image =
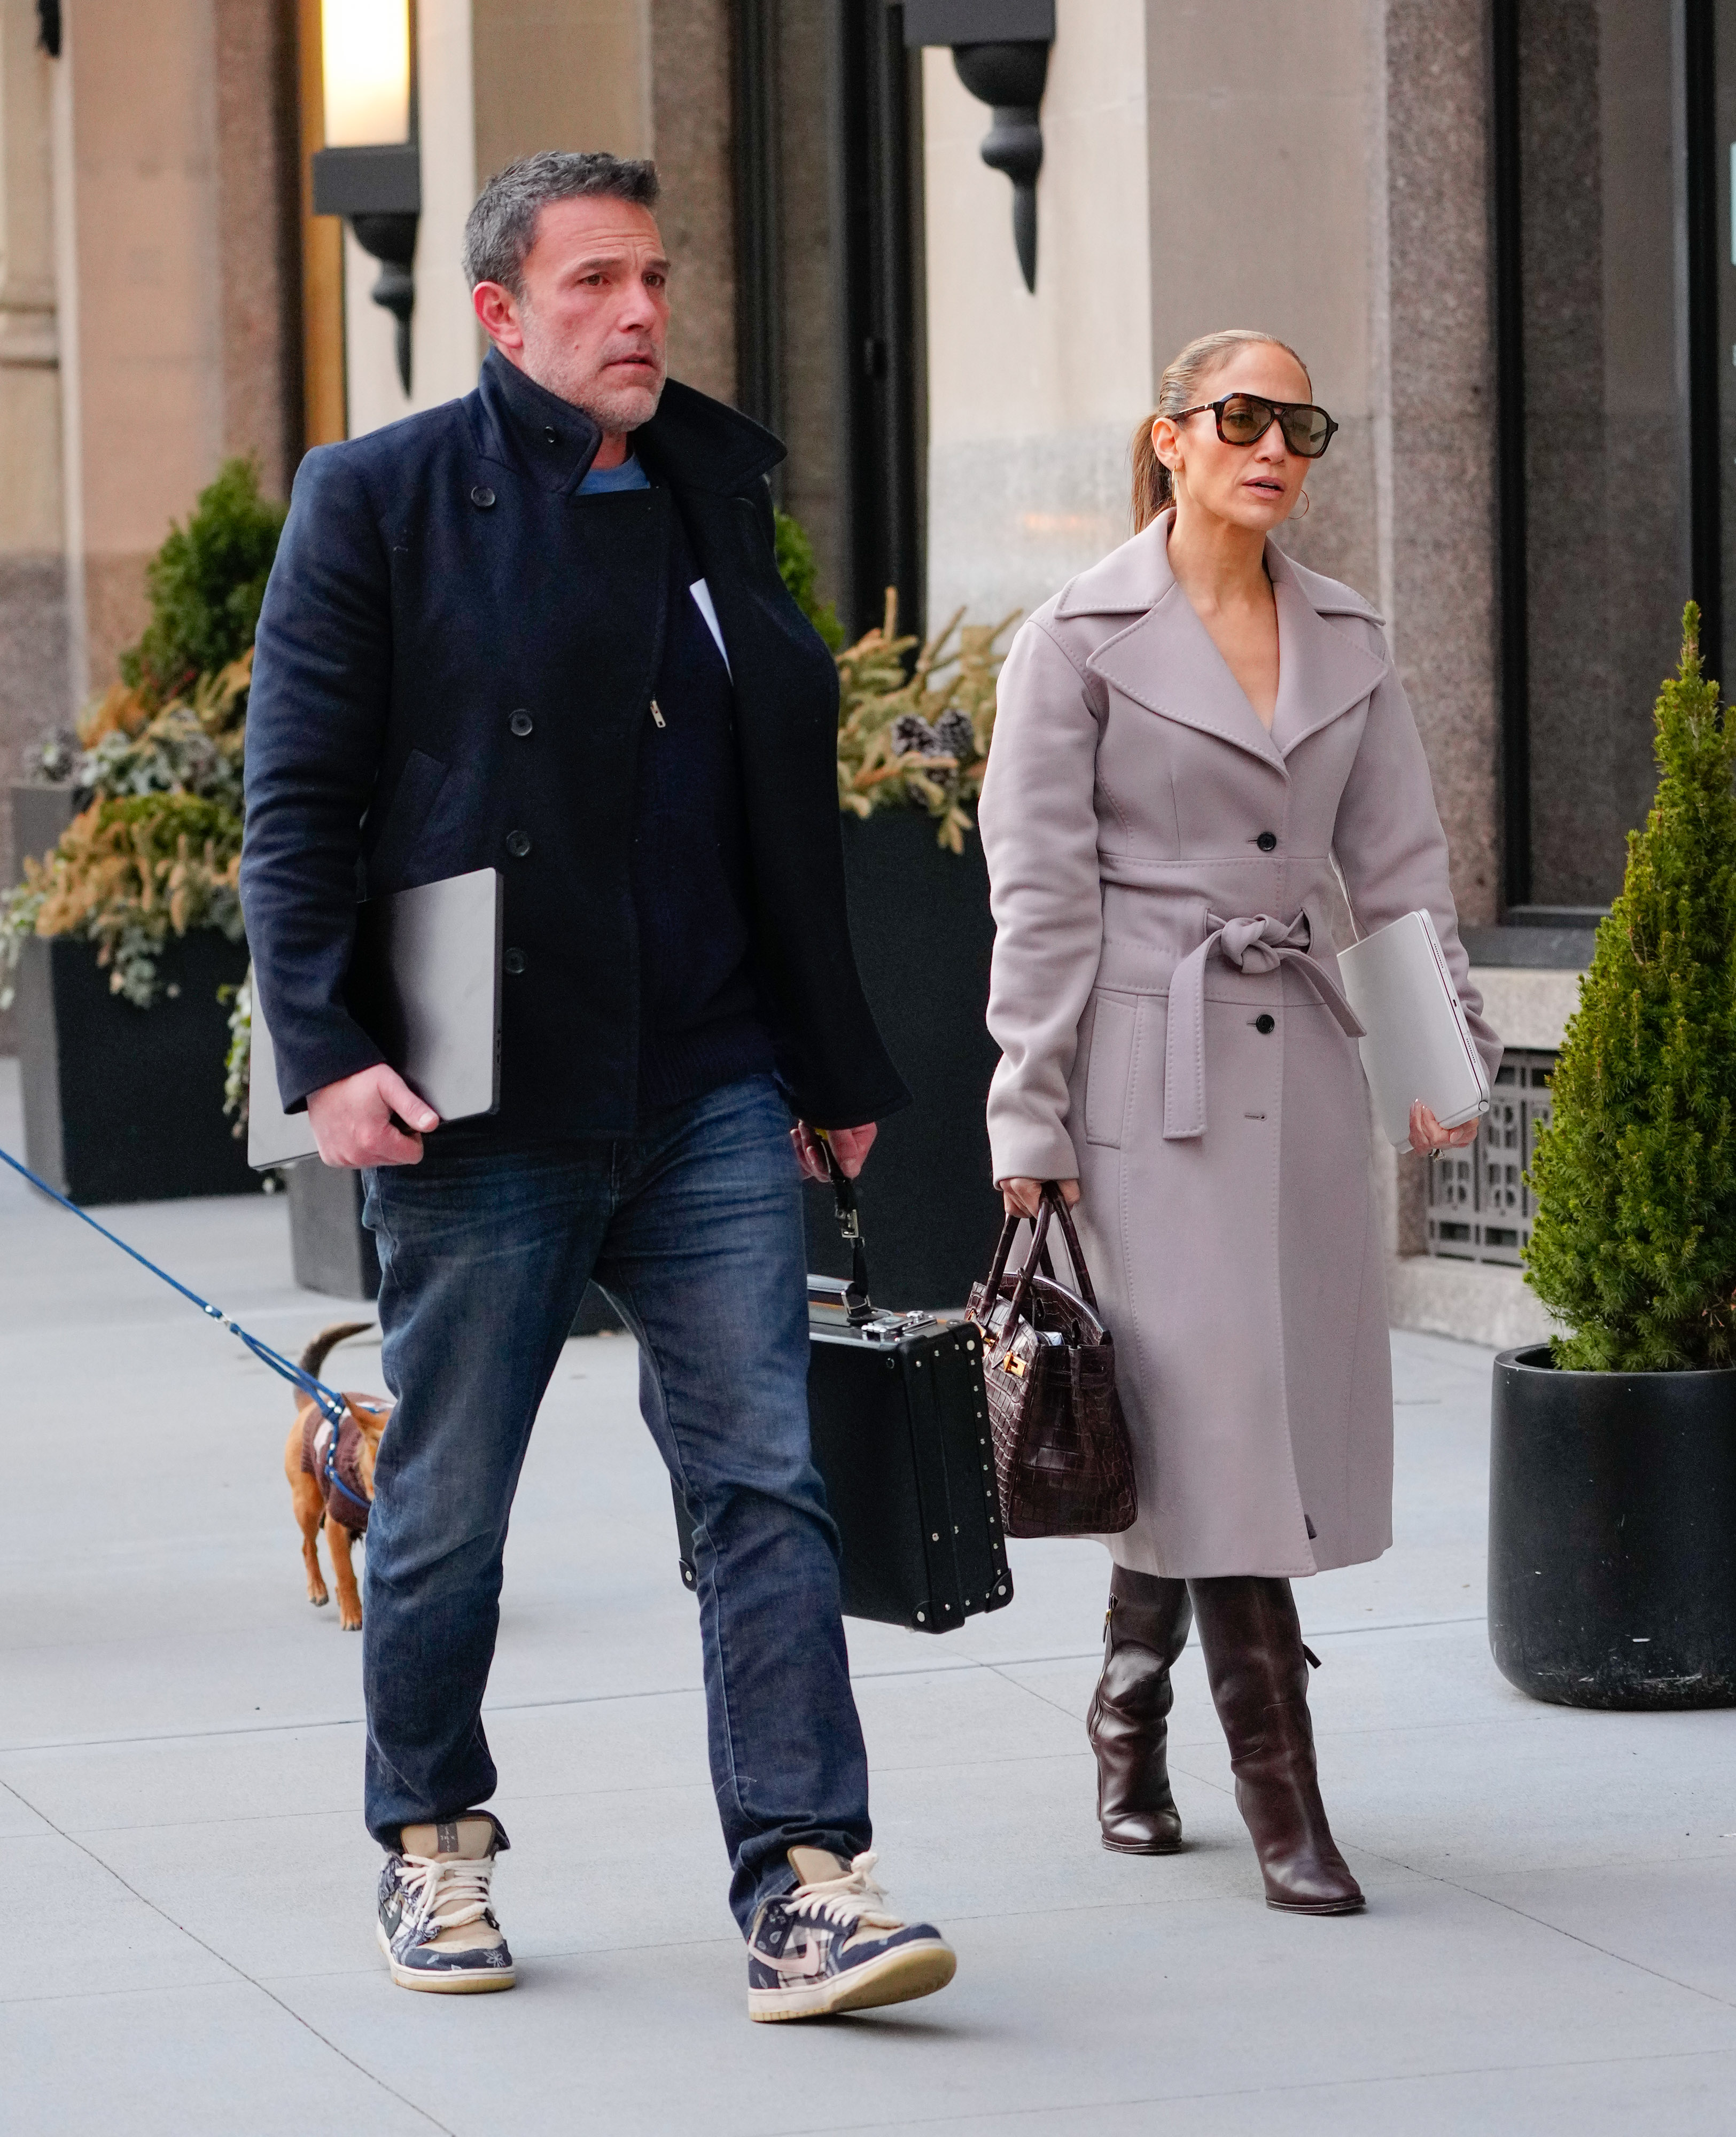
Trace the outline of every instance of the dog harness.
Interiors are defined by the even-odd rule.
[[[365,1536],[371,1505],[358,1463],[363,1434],[347,1409],[334,1429],[331,1420],[311,1409],[303,1427],[301,1470],[319,1479],[324,1493],[327,1515],[356,1537]]]

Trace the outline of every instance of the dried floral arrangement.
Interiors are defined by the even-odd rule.
[[[27,880],[9,898],[5,920],[7,937],[16,943],[28,933],[80,938],[96,944],[99,966],[110,971],[110,991],[144,1008],[166,991],[155,961],[168,939],[198,927],[217,927],[234,942],[243,933],[238,888],[241,823],[232,811],[210,800],[188,795],[149,795],[100,799],[73,821],[54,852],[41,860],[26,859]]]
[[[235,884],[241,837],[241,795],[246,702],[252,659],[251,649],[216,674],[198,678],[186,696],[154,710],[144,689],[117,684],[81,720],[72,783],[95,796],[46,857],[24,857],[24,881],[0,899],[0,1007],[9,1003],[23,942],[29,936],[67,936],[94,942],[114,993],[146,1008],[164,991],[156,961],[169,939],[196,927],[215,927],[237,941],[242,928]]]
[[[958,854],[975,822],[968,807],[980,793],[995,718],[997,678],[1002,658],[996,643],[1017,619],[1017,611],[994,626],[966,625],[960,609],[935,637],[919,645],[914,635],[898,635],[896,592],[889,587],[883,624],[836,655],[841,699],[838,749],[840,807],[864,818],[895,806],[922,809],[937,822],[939,844]]]

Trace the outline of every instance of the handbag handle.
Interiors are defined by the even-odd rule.
[[[1095,1314],[1100,1311],[1072,1217],[1056,1182],[1042,1182],[1042,1205],[1039,1228],[1033,1234],[1031,1255],[1027,1259],[1027,1268],[1034,1265],[1053,1279],[1053,1271],[1044,1237],[1051,1210],[1059,1220],[1080,1294]],[[1018,1225],[1025,1220],[1019,1214],[1009,1212],[1005,1217],[990,1273],[983,1290],[990,1302],[997,1299]]]
[[[1069,1208],[1056,1182],[1046,1182],[1042,1188],[1046,1204],[1051,1207],[1058,1218],[1080,1294],[1095,1314],[1100,1313],[1095,1293]]]
[[[1009,1338],[1016,1327],[1045,1253],[1045,1243],[1051,1213],[1046,1200],[1035,1223],[1031,1242],[1023,1265],[1014,1278],[1014,1287],[1005,1322]],[[1022,1219],[1010,1213],[1006,1219],[985,1298],[986,1308],[991,1311],[999,1296],[1013,1235]]]

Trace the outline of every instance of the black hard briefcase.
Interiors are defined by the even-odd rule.
[[[855,1271],[849,1280],[811,1276],[809,1400],[812,1453],[842,1544],[842,1607],[845,1614],[938,1633],[959,1627],[968,1616],[1003,1608],[1014,1595],[999,1510],[978,1331],[962,1317],[881,1312],[871,1306],[853,1185],[833,1168],[841,1227],[851,1243]],[[695,1586],[692,1525],[679,1486],[673,1487],[683,1580]]]

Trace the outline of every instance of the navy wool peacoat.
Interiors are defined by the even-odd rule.
[[[635,773],[662,650],[668,514],[678,509],[712,594],[731,665],[751,875],[754,964],[787,1097],[799,1115],[823,1126],[861,1125],[909,1103],[863,997],[848,934],[836,775],[838,681],[830,655],[781,583],[766,475],[783,454],[771,434],[724,406],[671,381],[656,416],[632,440],[651,489],[580,496],[601,434],[593,421],[491,353],[474,393],[366,436],[310,452],[302,462],[260,621],[249,713],[241,894],[255,971],[286,1105],[382,1058],[345,1000],[358,899],[493,865],[505,884],[501,1106],[485,1132],[518,1142],[631,1132],[636,1123],[640,1005],[636,928],[630,886]]]

